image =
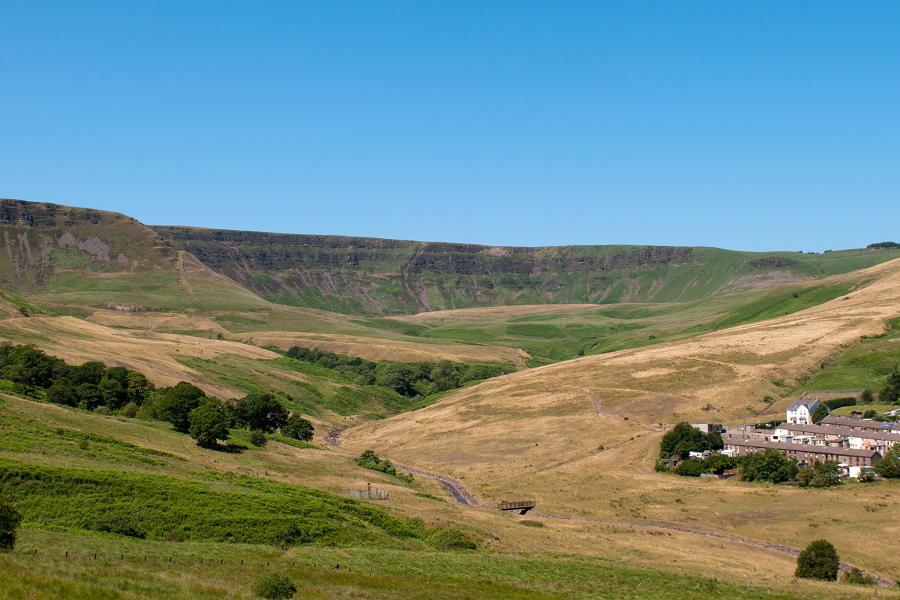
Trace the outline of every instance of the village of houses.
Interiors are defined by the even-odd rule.
[[[799,398],[788,407],[785,421],[765,430],[751,425],[728,427],[716,424],[691,424],[705,433],[716,431],[721,432],[724,446],[720,453],[729,456],[742,456],[769,449],[773,449],[801,463],[836,461],[846,477],[858,478],[861,473],[870,471],[895,443],[900,442],[900,422],[884,421],[862,418],[862,413],[853,413],[849,416],[835,416],[828,414],[817,423],[813,422],[813,415],[820,406],[820,401],[815,398]],[[704,458],[711,453],[707,452],[691,452],[691,457]],[[897,410],[887,416],[896,416]]]

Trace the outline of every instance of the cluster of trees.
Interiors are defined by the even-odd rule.
[[[154,390],[154,386],[143,374],[121,367],[108,367],[101,362],[91,361],[78,366],[67,365],[62,359],[48,355],[34,346],[5,343],[0,346],[0,377],[20,386],[21,392],[33,395],[36,390],[44,390],[49,402],[92,410],[103,409],[109,412],[117,412],[133,416],[148,397]]]
[[[686,422],[680,422],[670,431],[665,434],[660,445],[660,458],[667,459],[676,457],[685,458],[692,451],[698,452],[719,450],[723,449],[723,441],[720,433],[716,432],[703,433]]]
[[[376,471],[382,472],[407,482],[411,482],[413,478],[412,475],[397,471],[391,460],[379,458],[373,450],[365,450],[356,460],[357,464],[365,468]]]
[[[303,441],[311,441],[314,431],[312,423],[297,415],[290,415],[273,394],[253,392],[232,405],[207,395],[199,388],[185,381],[171,387],[157,389],[142,373],[121,367],[109,367],[103,363],[95,361],[73,366],[32,346],[6,343],[0,345],[0,379],[11,381],[23,393],[34,396],[38,390],[52,403],[128,416],[155,419],[170,422],[176,431],[189,434],[203,447],[214,448],[220,440],[226,440],[232,427],[245,427],[263,436],[261,445],[265,443],[265,434],[280,430],[283,435]]]
[[[245,427],[253,432],[252,442],[259,446],[265,445],[265,434],[280,430],[283,435],[305,441],[311,440],[314,432],[312,423],[298,415],[290,415],[273,394],[257,392],[250,394],[230,405],[218,399],[206,396],[202,390],[185,381],[157,395],[148,411],[153,417],[170,422],[177,431],[190,434],[201,447],[215,448],[220,440],[226,440],[232,427]]]
[[[883,242],[870,244],[866,247],[869,249],[887,249],[900,248],[900,243],[895,242],[891,241],[887,241]]]
[[[411,398],[428,395],[456,388],[471,382],[478,381],[508,373],[514,370],[511,364],[493,363],[468,364],[445,361],[434,363],[423,362],[415,363],[375,362],[352,356],[294,346],[287,351],[288,357],[338,371],[355,377],[355,383],[362,385],[378,385],[392,389],[403,396]]]
[[[885,384],[879,392],[879,401],[883,403],[892,404],[900,403],[900,371],[895,367],[886,380]]]
[[[842,484],[842,471],[836,461],[826,461],[822,462],[813,462],[799,469],[796,476],[797,481],[801,487],[814,487],[819,488],[836,486]]]
[[[730,457],[720,454],[711,454],[704,459],[694,458],[690,458],[678,464],[673,471],[676,475],[698,477],[703,473],[720,474],[735,468],[740,464],[740,457]]]

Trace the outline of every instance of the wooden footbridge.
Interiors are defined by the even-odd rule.
[[[532,500],[526,500],[524,501],[507,501],[501,502],[498,506],[500,511],[519,512],[520,515],[525,515],[536,506],[536,502]]]

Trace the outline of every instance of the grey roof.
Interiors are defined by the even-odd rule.
[[[865,450],[831,446],[821,446],[810,444],[801,444],[778,442],[773,442],[753,439],[747,440],[739,438],[727,437],[723,440],[726,445],[782,450],[839,456],[873,458],[880,455],[876,450]]]
[[[805,406],[812,412],[816,406],[820,402],[814,398],[805,398],[803,399],[799,399],[793,402],[788,408],[788,410],[794,410],[801,406]]]
[[[829,415],[821,420],[820,424],[841,426],[884,431],[896,431],[900,430],[895,423],[877,421],[869,419],[862,419]]]
[[[775,427],[775,428],[789,431],[816,434],[834,435],[844,437],[860,437],[868,439],[887,440],[889,441],[900,442],[900,432],[883,431],[872,429],[866,430],[852,429],[851,427],[836,425],[808,424],[784,423]]]

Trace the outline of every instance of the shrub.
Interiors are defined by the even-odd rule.
[[[12,504],[0,498],[0,551],[9,551],[14,548],[17,536],[17,529],[22,519],[22,517]]]
[[[871,404],[874,400],[874,396],[870,389],[864,389],[861,395],[860,399],[861,403],[866,404]]]
[[[266,600],[284,600],[293,597],[297,590],[296,586],[290,578],[284,575],[278,574],[268,574],[260,576],[256,581],[253,590],[255,595]]]
[[[477,549],[477,543],[462,532],[456,529],[444,528],[438,528],[431,532],[425,540],[427,544],[437,549],[446,551],[455,550],[473,550]]]
[[[124,536],[142,539],[146,537],[146,533],[142,530],[130,515],[121,513],[113,513],[104,515],[98,518],[94,525],[90,528],[96,531],[112,533]]]
[[[250,434],[249,440],[253,445],[261,448],[266,446],[267,442],[266,436],[263,432],[258,430],[253,430]]]
[[[874,472],[870,471],[864,471],[859,474],[857,481],[860,483],[870,483],[876,481],[876,476]]]
[[[696,458],[691,458],[682,462],[674,469],[674,473],[678,475],[684,476],[699,477],[703,472],[703,461]]]
[[[875,580],[870,576],[866,574],[854,566],[849,572],[845,573],[842,579],[844,583],[859,585],[871,585],[875,584]]]
[[[852,397],[845,398],[839,398],[825,401],[824,404],[831,410],[847,406],[853,406],[857,404],[856,399]]]
[[[814,462],[800,469],[796,478],[801,487],[814,487],[819,488],[835,486],[842,483],[842,472],[836,461],[826,461],[824,462]]]
[[[839,557],[833,545],[826,540],[821,539],[812,542],[802,551],[799,557],[795,576],[799,578],[807,578],[827,580],[832,581],[836,580],[839,568]]]
[[[189,413],[189,434],[196,440],[198,445],[205,448],[215,448],[219,440],[228,439],[231,416],[227,407],[223,402],[213,399],[208,399]]]
[[[291,415],[286,422],[281,428],[281,433],[285,436],[304,441],[308,441],[312,440],[314,432],[314,426],[310,421],[298,415]]]
[[[375,454],[373,450],[366,450],[356,459],[356,463],[360,466],[372,470],[382,472],[408,482],[411,482],[413,479],[412,475],[404,473],[398,472],[390,460],[386,459],[382,459]]]

